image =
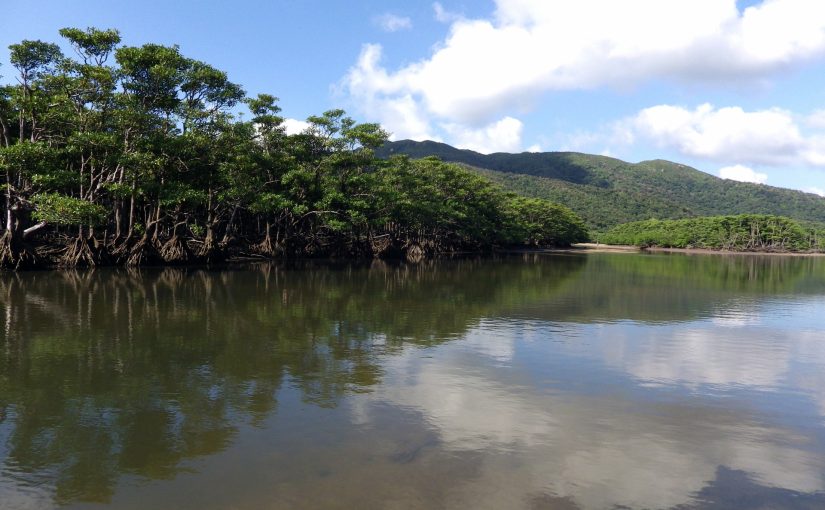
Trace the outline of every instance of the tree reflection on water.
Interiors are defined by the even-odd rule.
[[[736,300],[786,294],[822,293],[825,272],[818,262],[802,258],[756,257],[717,258],[650,256],[554,256],[527,255],[493,260],[475,259],[392,266],[379,262],[366,266],[323,264],[289,267],[261,264],[217,270],[189,269],[65,271],[0,274],[0,440],[5,437],[3,475],[11,485],[52,485],[55,503],[110,501],[123,475],[170,480],[188,468],[185,460],[217,454],[233,444],[242,425],[259,427],[277,411],[284,386],[296,389],[305,404],[332,410],[348,395],[373,391],[383,384],[390,360],[412,346],[425,349],[464,337],[487,318],[588,324],[624,320],[654,323],[685,321],[705,317]],[[400,454],[415,459],[418,449]]]

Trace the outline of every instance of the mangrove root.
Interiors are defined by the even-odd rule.
[[[184,240],[177,236],[173,236],[160,247],[159,254],[166,263],[173,264],[186,264],[196,262],[197,257],[190,249]]]
[[[33,250],[21,240],[13,236],[11,232],[7,230],[0,238],[0,267],[10,268],[15,270],[20,269],[36,267],[38,263],[38,258]]]
[[[163,262],[163,259],[156,248],[154,239],[144,235],[133,245],[128,250],[129,255],[126,260],[126,266],[136,266],[157,265]]]
[[[282,245],[272,240],[271,236],[267,234],[263,241],[262,241],[253,247],[253,251],[258,254],[270,257],[274,257],[280,255],[282,255],[284,251]]]
[[[197,255],[207,264],[219,264],[226,261],[226,255],[224,250],[211,239],[207,238]]]
[[[93,239],[86,237],[78,236],[65,249],[59,260],[59,266],[72,268],[79,267],[93,267],[99,265],[103,257],[101,255],[101,249]]]

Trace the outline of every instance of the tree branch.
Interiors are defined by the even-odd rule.
[[[49,225],[46,221],[42,221],[37,224],[24,230],[23,233],[23,239],[25,239],[39,230]]]

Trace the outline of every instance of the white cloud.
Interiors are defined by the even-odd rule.
[[[739,164],[720,168],[718,172],[720,178],[743,182],[762,184],[767,183],[768,175],[764,173],[759,173],[751,168]]]
[[[776,109],[747,112],[738,107],[716,108],[709,104],[704,104],[691,111],[680,106],[660,105],[642,110],[632,121],[636,133],[652,140],[659,145],[674,148],[683,154],[707,159],[728,161],[735,160],[766,164],[784,164],[797,157],[805,147],[805,142],[789,111]]]
[[[818,195],[822,197],[825,197],[825,189],[823,189],[816,187],[809,187],[804,190],[804,191]]]
[[[463,17],[459,14],[446,10],[441,3],[435,2],[432,6],[434,11],[434,15],[436,20],[442,23],[450,23],[458,20]]]
[[[408,17],[404,17],[388,13],[378,16],[374,19],[375,23],[383,30],[389,32],[394,32],[402,30],[408,30],[412,28],[412,20]]]
[[[447,124],[441,125],[452,141],[461,147],[483,153],[500,152],[515,152],[521,149],[521,137],[523,126],[522,122],[512,117],[507,117],[478,129],[474,129],[460,124]]]
[[[559,150],[567,152],[595,151],[594,147],[603,143],[608,142],[619,143],[628,145],[633,142],[627,138],[632,136],[632,131],[620,124],[611,132],[607,132],[603,130],[595,132],[585,131],[575,131],[564,134],[563,140],[559,142]],[[616,136],[617,132],[622,136]]]
[[[285,118],[282,124],[285,130],[288,135],[292,135],[301,133],[305,130],[310,126],[308,122],[290,118]]]
[[[433,4],[437,19],[452,21],[448,37],[435,48],[429,57],[392,71],[381,66],[381,46],[366,45],[358,61],[343,80],[343,87],[364,114],[404,98],[414,121],[427,125],[414,131],[430,134],[438,124],[461,124],[478,130],[497,119],[529,110],[540,95],[546,91],[596,88],[606,86],[622,87],[654,79],[678,80],[686,82],[729,81],[739,83],[763,79],[825,52],[825,3],[818,0],[768,0],[739,12],[735,0],[583,0],[576,2],[549,2],[542,0],[496,0],[496,10],[488,20],[449,17],[441,4]],[[392,131],[403,130],[404,118],[398,118],[399,124],[386,125]]]
[[[813,112],[809,115],[805,117],[805,124],[811,127],[825,129],[825,110],[821,109]]]
[[[625,142],[634,143],[641,139],[652,142],[661,148],[673,149],[686,156],[727,163],[736,162],[753,165],[784,166],[788,165],[825,166],[825,138],[819,133],[805,133],[795,119],[799,117],[788,111],[776,108],[754,111],[746,111],[739,107],[729,107],[717,108],[709,104],[704,104],[692,110],[680,106],[660,105],[644,109],[636,115],[617,124],[616,130],[623,133]]]
[[[353,100],[368,118],[379,122],[390,131],[392,140],[406,139],[425,140],[425,139],[440,140],[433,130],[428,114],[421,109],[412,95],[403,93],[387,94],[384,90],[401,90],[392,83],[397,81],[378,66],[381,50],[380,45],[364,45],[356,66],[350,69],[344,84]]]

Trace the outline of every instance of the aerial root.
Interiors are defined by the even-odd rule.
[[[61,256],[58,264],[63,267],[94,267],[100,264],[100,249],[92,239],[78,236],[66,247]]]
[[[193,262],[196,258],[195,254],[191,251],[185,241],[176,235],[173,236],[162,245],[159,251],[159,255],[166,263],[179,264],[184,264]]]
[[[282,254],[283,250],[281,246],[277,243],[273,241],[271,237],[268,232],[264,239],[259,243],[252,248],[257,253],[261,255],[272,257]]]
[[[14,239],[10,231],[6,231],[0,238],[0,267],[12,269],[20,269],[38,266],[39,260],[34,251],[21,241]]]
[[[126,266],[136,266],[155,265],[161,263],[163,259],[156,249],[154,240],[144,235],[127,250],[129,254],[126,260]]]

